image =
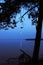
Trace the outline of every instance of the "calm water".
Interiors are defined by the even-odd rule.
[[[24,50],[24,51],[32,57],[33,52],[34,48],[34,41],[28,41],[21,39],[23,40],[19,39],[7,39],[3,40],[5,39],[1,40],[0,38],[1,42],[0,40],[0,60],[2,60],[6,58],[14,57],[18,57],[21,53],[20,49]],[[40,50],[39,57],[43,57],[43,41],[41,41]]]
[[[32,22],[30,18],[29,20],[27,15],[28,14],[26,14],[23,19],[24,24],[23,22],[23,24],[19,22],[17,25],[17,28],[13,29],[14,30],[10,29],[6,31],[4,30],[0,30],[0,63],[4,62],[5,62],[5,60],[12,57],[16,57],[17,58],[21,53],[20,49],[24,50],[26,53],[32,57],[34,49],[34,42],[36,41],[32,40],[34,41],[26,41],[25,39],[31,38],[35,38],[36,34],[36,26],[31,24],[33,23]],[[40,49],[39,54],[39,58],[42,58],[43,56],[43,41],[41,41]],[[27,10],[23,8],[21,8],[21,13],[19,14],[17,14],[16,20],[19,21],[20,14],[22,16]],[[41,36],[43,39],[43,30],[42,28],[42,32]],[[4,3],[4,0],[0,0],[1,3],[3,1]],[[21,26],[23,26],[23,29],[20,29]],[[12,18],[11,20],[13,20]],[[43,26],[41,27],[43,28]],[[0,64],[0,65],[1,65],[2,64]]]

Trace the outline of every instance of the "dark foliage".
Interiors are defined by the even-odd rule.
[[[29,18],[32,17],[32,23],[33,25],[35,21],[35,25],[37,22],[37,27],[36,36],[34,50],[31,64],[33,65],[38,64],[37,60],[38,61],[39,50],[40,46],[41,34],[42,27],[43,13],[43,0],[5,0],[5,1],[4,5],[3,3],[0,3],[0,10],[2,10],[2,12],[0,14],[0,29],[4,29],[2,28],[8,29],[9,27],[13,28],[16,27],[16,23],[15,19],[12,23],[10,20],[10,18],[12,18],[11,14],[12,15],[14,13],[16,17],[16,14],[20,12],[20,10],[21,6],[25,6],[23,7],[28,8],[28,10],[24,15],[20,17],[22,22],[22,18],[25,17],[23,16],[29,12],[28,16]],[[37,9],[38,7],[38,11]],[[36,12],[36,10],[37,10],[37,11]]]
[[[32,16],[33,20],[32,18],[33,23],[31,24],[34,24],[34,22],[37,22],[38,12],[39,11],[35,11],[35,7],[39,7],[38,6],[39,1],[37,0],[5,0],[5,3],[0,3],[0,12],[1,10],[0,15],[0,29],[5,28],[9,28],[9,26],[12,28],[14,28],[16,25],[16,20],[15,23],[12,23],[10,19],[11,19],[13,12],[16,17],[16,14],[20,12],[21,5],[22,7],[24,4],[24,7],[28,8],[28,12],[30,11],[30,13],[28,15],[28,17]],[[27,14],[27,11],[26,13],[23,15]],[[10,25],[11,23],[12,25],[11,27]],[[22,15],[21,20],[23,17]],[[14,21],[13,20],[13,22],[14,22]]]

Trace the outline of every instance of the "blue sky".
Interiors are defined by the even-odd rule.
[[[20,52],[19,48],[20,50],[20,48],[23,49],[31,55],[32,55],[34,46],[34,42],[29,41],[25,41],[24,39],[31,38],[35,38],[36,34],[36,26],[34,25],[32,25],[31,17],[29,20],[27,14],[24,16],[23,21],[25,22],[21,23],[19,17],[20,19],[20,15],[21,17],[27,10],[25,8],[21,8],[21,13],[17,14],[16,19],[16,21],[20,21],[17,23],[17,27],[13,29],[3,30],[5,29],[0,30],[0,57],[6,57],[4,56],[9,57],[11,57],[12,55],[12,57],[17,54],[17,56]],[[43,53],[43,47],[42,46],[43,44],[41,42],[40,51],[41,52],[40,55],[43,54],[42,51]],[[42,30],[42,38],[43,36],[43,28]],[[20,28],[22,25],[23,29]],[[2,1],[2,0],[0,0],[1,3]],[[12,18],[11,20],[13,20]],[[3,1],[4,2],[4,0]]]
[[[26,38],[35,38],[36,32],[35,24],[33,27],[31,19],[28,19],[28,15],[26,14],[22,20],[23,20],[23,22],[22,24],[20,20],[20,16],[22,16],[27,10],[25,8],[21,8],[21,11],[18,15],[17,13],[16,20],[16,21],[20,21],[17,23],[17,27],[13,29],[3,30],[4,29],[0,30],[0,35],[1,35],[0,39],[20,39],[21,36],[21,39]],[[10,19],[13,20],[15,18]],[[20,28],[23,27],[23,29]],[[32,32],[31,33],[31,31],[32,31]]]

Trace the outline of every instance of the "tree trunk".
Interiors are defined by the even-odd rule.
[[[38,59],[40,46],[41,36],[42,27],[42,23],[43,11],[43,0],[40,0],[39,5],[39,15],[37,28],[36,35],[35,43],[33,55],[32,61],[32,65],[35,65],[37,63]]]

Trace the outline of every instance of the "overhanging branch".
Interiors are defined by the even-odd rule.
[[[20,18],[23,18],[27,13],[33,9],[38,6],[38,4],[33,7],[29,9],[28,10],[28,11],[23,14]]]

